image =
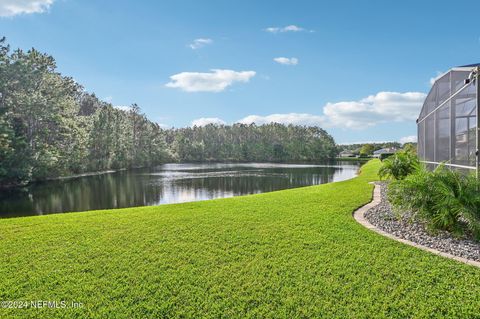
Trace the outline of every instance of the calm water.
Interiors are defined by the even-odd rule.
[[[209,164],[166,164],[153,168],[132,170],[78,178],[37,183],[25,188],[7,191],[2,190],[0,196],[0,217],[22,216],[75,211],[80,211],[185,202],[259,193],[344,180],[355,176],[359,166],[355,163],[339,163],[332,165],[316,165],[248,163],[238,164],[221,163]]]

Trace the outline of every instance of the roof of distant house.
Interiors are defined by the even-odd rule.
[[[378,154],[389,153],[393,153],[397,151],[397,149],[392,147],[393,148],[384,148],[374,151],[373,154]]]

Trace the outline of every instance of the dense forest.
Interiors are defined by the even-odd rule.
[[[52,57],[32,49],[27,52],[16,50],[11,53],[3,38],[0,43],[0,181],[2,185],[16,184],[71,174],[136,166],[154,165],[168,159],[168,152],[165,143],[164,134],[158,125],[147,120],[135,104],[127,112],[117,109],[107,103],[102,102],[92,94],[88,94],[71,78],[63,76],[56,71],[56,64]]]
[[[164,130],[156,123],[149,121],[135,103],[127,110],[121,110],[87,92],[71,78],[62,75],[57,70],[54,58],[34,49],[24,51],[19,49],[12,51],[3,38],[0,44],[0,186],[18,185],[32,181],[83,173],[115,169],[150,166],[170,161],[317,161],[336,157],[337,151],[335,142],[329,134],[320,128],[277,124],[255,125],[235,124],[231,126],[210,125],[199,127]]]
[[[181,161],[272,161],[285,162],[308,161],[319,161],[334,158],[337,153],[336,145],[332,137],[321,128],[287,125],[273,123],[259,126],[254,125],[236,124],[231,126],[217,125],[212,124],[200,127],[191,127],[171,130],[167,131],[167,141],[173,154]]]

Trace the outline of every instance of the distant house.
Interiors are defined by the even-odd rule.
[[[384,148],[377,150],[373,152],[373,157],[378,158],[382,155],[380,154],[393,154],[398,151],[398,149],[393,147],[389,147],[391,148]]]
[[[351,151],[345,150],[341,152],[340,152],[339,156],[342,157],[355,157],[355,154]]]

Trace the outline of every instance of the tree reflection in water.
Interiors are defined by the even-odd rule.
[[[0,195],[0,217],[38,215],[53,213],[164,204],[202,200],[266,192],[284,189],[320,184],[352,178],[356,173],[359,166],[351,163],[337,163],[333,165],[245,163],[241,164],[215,163],[211,164],[167,164],[147,169],[138,169],[107,174],[38,183],[25,188],[3,191]]]

